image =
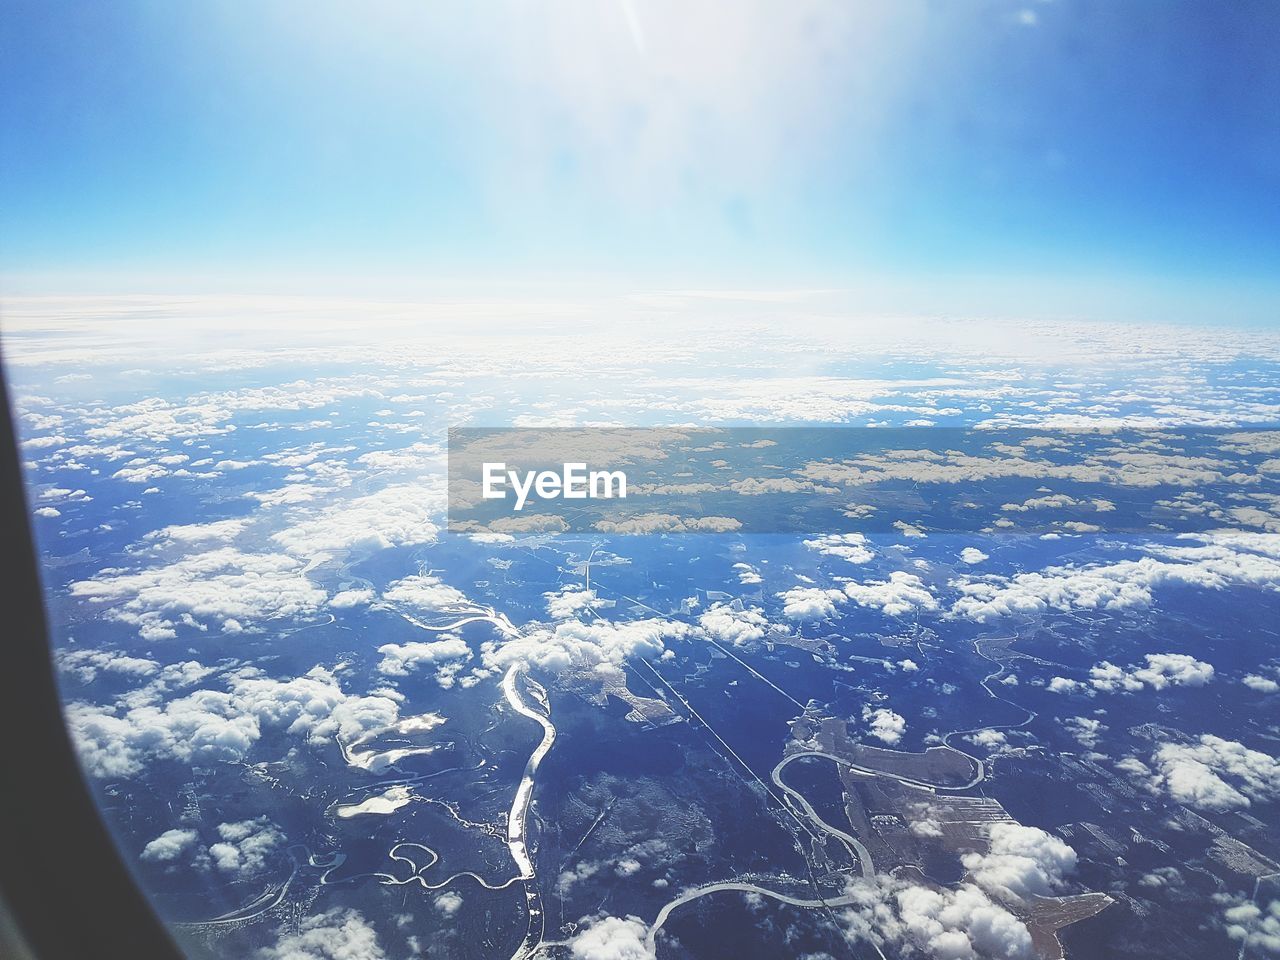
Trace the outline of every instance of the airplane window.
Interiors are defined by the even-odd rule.
[[[1280,945],[1280,175],[1280,7],[1019,1],[593,4],[125,3],[8,4],[0,67],[0,336],[13,430],[12,617],[12,755],[0,940],[35,957],[104,954],[276,960],[664,960],[718,958],[1265,958]]]

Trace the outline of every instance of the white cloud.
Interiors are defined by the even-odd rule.
[[[176,637],[176,622],[187,614],[196,625],[221,627],[225,621],[234,619],[238,623],[281,617],[297,619],[320,610],[326,594],[302,575],[302,562],[282,554],[245,554],[231,547],[223,547],[129,573],[115,568],[105,568],[91,579],[71,584],[71,595],[108,607],[108,617],[136,626],[143,639],[156,640]]]
[[[886,708],[872,709],[866,706],[863,710],[863,719],[869,723],[869,730],[871,735],[890,745],[894,745],[900,741],[906,729],[906,721],[902,716]]]
[[[384,657],[376,668],[380,673],[390,676],[405,676],[422,665],[432,666],[444,662],[470,659],[472,655],[468,645],[460,637],[447,635],[435,641],[400,644],[384,644],[377,649]]]
[[[151,541],[167,541],[179,543],[191,543],[207,541],[231,541],[247,526],[249,520],[241,518],[209,522],[167,526],[147,534],[144,539]]]
[[[989,555],[978,549],[972,546],[963,548],[960,554],[960,558],[962,562],[972,565],[977,564],[989,559]]]
[[[1080,744],[1089,749],[1096,747],[1101,733],[1108,729],[1102,722],[1094,718],[1084,717],[1073,717],[1064,721],[1064,725]]]
[[[1105,661],[1090,668],[1090,676],[1089,685],[1095,689],[1110,692],[1120,690],[1135,691],[1143,689],[1144,685],[1140,680],[1128,673],[1124,669],[1109,662]]]
[[[589,608],[596,609],[604,609],[614,607],[615,601],[599,599],[594,590],[589,590],[573,585],[565,585],[560,590],[547,592],[543,595],[547,602],[548,615],[555,619],[575,619],[580,612]]]
[[[194,830],[172,829],[166,831],[147,843],[140,854],[140,859],[149,862],[170,862],[175,860],[186,850],[194,846],[197,840],[197,835]]]
[[[803,541],[805,546],[824,555],[838,557],[856,565],[866,563],[874,558],[874,552],[868,547],[866,536],[856,533],[830,534]]]
[[[1226,538],[1204,547],[1149,547],[1167,559],[1150,556],[1090,567],[1054,567],[1041,572],[1022,573],[1010,578],[992,578],[960,581],[955,584],[963,596],[953,604],[951,613],[981,622],[1015,614],[1036,614],[1052,610],[1097,609],[1118,610],[1147,607],[1152,601],[1152,589],[1162,585],[1178,585],[1217,589],[1240,583],[1280,589],[1280,561],[1245,549],[1231,549],[1230,543],[1253,549],[1255,544],[1237,539]]]
[[[631,876],[639,872],[642,868],[641,862],[633,857],[625,857],[617,861],[614,867],[614,871],[617,876],[622,877]]]
[[[588,861],[580,861],[572,869],[562,871],[557,879],[556,886],[557,892],[562,899],[581,881],[590,878],[599,872],[602,865]]]
[[[102,708],[76,702],[67,706],[67,721],[84,767],[92,776],[103,778],[136,776],[151,759],[169,758],[189,763],[209,763],[242,760],[260,738],[264,727],[283,730],[318,746],[341,736],[346,742],[370,731],[384,728],[397,721],[398,707],[394,700],[381,696],[358,697],[344,694],[331,672],[317,666],[305,676],[283,681],[263,677],[248,669],[228,677],[228,691],[199,690],[160,706],[153,703],[131,704],[126,696],[115,706]]]
[[[385,960],[386,956],[377,939],[376,932],[360,913],[352,909],[335,907],[323,913],[302,919],[295,929],[292,925],[286,926],[275,944],[257,951],[255,960]]]
[[[473,527],[477,530],[472,536],[481,537],[504,537],[512,540],[515,536],[562,532],[569,529],[569,524],[564,518],[557,515],[539,514],[522,516],[502,516],[489,521],[482,525],[477,523],[465,523],[459,528],[466,529]]]
[[[1151,779],[1153,786],[1164,789],[1175,801],[1204,809],[1219,811],[1247,807],[1253,802],[1268,802],[1280,798],[1280,762],[1266,754],[1248,748],[1237,742],[1206,734],[1193,744],[1167,743],[1160,746],[1152,760],[1153,773]]]
[[[742,608],[727,604],[717,602],[699,617],[699,624],[705,632],[715,639],[739,645],[759,640],[765,636],[770,623],[758,607],[748,607]]]
[[[1249,688],[1262,693],[1273,693],[1280,689],[1280,683],[1272,679],[1256,674],[1248,674],[1241,681]]]
[[[260,734],[257,720],[238,711],[230,694],[213,691],[200,691],[170,703],[163,709],[150,706],[135,708],[119,715],[81,703],[69,704],[66,710],[68,725],[83,764],[90,775],[102,778],[129,777],[140,772],[149,757],[171,757],[188,762],[208,762],[239,759],[245,755]]]
[[[878,608],[887,616],[901,616],[921,611],[929,611],[938,609],[937,601],[918,576],[895,570],[887,581],[873,581],[865,583],[848,582],[843,589],[848,597],[861,606]]]
[[[1063,694],[1075,692],[1085,688],[1084,682],[1058,676],[1054,676],[1046,687],[1050,692]]]
[[[1176,867],[1159,867],[1144,874],[1138,881],[1138,885],[1150,888],[1173,887],[1179,887],[1183,885],[1185,879]]]
[[[134,677],[147,677],[157,674],[161,668],[159,662],[146,658],[140,658],[103,650],[70,650],[63,648],[55,653],[55,662],[60,669],[73,675],[83,683],[92,683],[102,671],[106,671]]]
[[[1224,918],[1228,936],[1241,944],[1241,956],[1253,956],[1257,953],[1280,955],[1280,900],[1270,900],[1264,908],[1251,901],[1236,902],[1225,909]]]
[[[665,640],[686,637],[691,629],[687,624],[655,618],[623,622],[597,621],[587,624],[572,620],[558,623],[552,628],[537,629],[499,644],[486,643],[483,657],[486,667],[503,668],[513,662],[523,662],[555,672],[566,670],[619,665],[629,657],[658,658],[666,651]]]
[[[332,596],[329,601],[329,607],[340,609],[346,609],[367,604],[371,602],[376,595],[371,588],[357,588],[339,591]]]
[[[995,822],[989,828],[990,848],[987,852],[966,854],[961,860],[973,881],[992,894],[1003,897],[1023,898],[1031,896],[1050,896],[1061,884],[1065,876],[1074,870],[1077,860],[1074,850],[1061,840],[1038,828],[1004,822]]]
[[[1202,686],[1212,680],[1215,671],[1212,665],[1185,654],[1166,653],[1144,655],[1148,665],[1133,672],[1133,678],[1154,689],[1159,690],[1171,685]]]
[[[653,954],[648,949],[645,942],[647,927],[639,918],[631,916],[621,918],[605,916],[593,919],[585,919],[569,942],[570,955],[577,960],[652,960]]]
[[[1009,960],[1030,960],[1036,956],[1029,931],[1022,921],[977,886],[967,883],[954,890],[914,884],[889,876],[853,879],[845,890],[854,900],[841,917],[852,939],[869,940],[889,956],[915,956],[921,954],[941,960],[974,960],[982,958]]]
[[[285,839],[278,829],[266,816],[244,821],[220,824],[216,829],[221,840],[209,846],[209,854],[215,866],[222,872],[232,874],[239,878],[246,878],[260,873],[266,866],[272,854],[278,850]]]
[[[458,893],[451,891],[447,891],[436,897],[434,901],[434,905],[437,911],[446,917],[452,917],[460,910],[463,905],[463,899]]]
[[[846,599],[842,591],[809,587],[795,587],[776,595],[784,602],[783,616],[795,620],[821,620],[835,615],[836,604]]]
[[[1093,690],[1109,693],[1120,691],[1134,692],[1146,689],[1162,690],[1171,686],[1203,686],[1212,680],[1215,672],[1212,665],[1185,654],[1165,653],[1145,655],[1146,666],[1124,668],[1106,660],[1090,668],[1087,686]],[[1051,692],[1068,692],[1086,687],[1083,682],[1054,678],[1049,687]]]
[[[465,594],[430,575],[414,575],[392,582],[382,594],[384,600],[402,604],[425,611],[434,611],[447,610],[468,602]]]
[[[404,484],[389,487],[370,495],[328,505],[309,519],[302,520],[275,534],[272,539],[291,555],[305,557],[356,550],[373,550],[432,542],[440,531],[434,520],[443,514],[444,496],[441,483],[432,484]]]
[[[720,516],[680,516],[669,514],[648,513],[618,521],[602,520],[596,522],[593,527],[602,532],[623,535],[634,535],[664,533],[719,533],[736,531],[742,527],[741,521],[735,518]]]
[[[967,737],[968,740],[976,745],[991,749],[999,747],[1005,744],[1007,739],[1006,735],[1000,731],[992,729],[985,729],[975,732]]]
[[[1020,504],[1010,503],[1003,504],[1000,509],[1006,512],[1026,512],[1039,509],[1059,509],[1072,506],[1079,506],[1081,502],[1070,496],[1062,494],[1053,494],[1029,499]]]
[[[387,728],[398,720],[398,704],[387,696],[353,696],[344,693],[330,670],[317,666],[304,676],[284,681],[247,674],[232,680],[231,687],[239,705],[265,725],[286,730],[292,734],[303,736],[313,745],[322,745],[337,737],[348,743],[370,732]]]
[[[926,818],[919,820],[915,820],[910,823],[909,830],[913,835],[921,837],[931,837],[938,838],[944,835],[940,822],[931,818]]]
[[[875,608],[890,616],[902,616],[913,612],[938,610],[938,602],[919,577],[902,571],[893,571],[887,580],[861,583],[852,581],[845,583],[843,590],[804,586],[797,586],[777,594],[784,604],[783,615],[792,620],[819,620],[834,616],[839,606],[850,600],[861,606]]]

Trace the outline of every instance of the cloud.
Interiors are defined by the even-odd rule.
[[[962,562],[972,565],[977,564],[989,559],[989,555],[974,547],[964,547],[959,555]]]
[[[563,517],[555,515],[535,514],[524,516],[501,516],[481,524],[469,522],[459,523],[459,529],[476,528],[476,536],[491,535],[498,535],[510,537],[544,533],[557,533],[569,530],[569,524]]]
[[[1176,867],[1159,867],[1142,875],[1137,882],[1141,886],[1150,888],[1173,887],[1179,887],[1183,885],[1185,879]]]
[[[944,834],[940,822],[931,818],[924,818],[926,819],[911,821],[909,829],[913,835],[921,837],[942,837]]]
[[[951,614],[982,622],[1017,614],[1036,614],[1054,610],[1096,609],[1117,610],[1148,607],[1152,601],[1152,590],[1161,585],[1176,585],[1215,589],[1237,584],[1280,588],[1280,563],[1274,558],[1249,551],[1262,543],[1222,537],[1221,541],[1200,547],[1149,547],[1166,559],[1151,556],[1090,567],[1053,567],[1041,572],[1020,573],[1013,577],[958,581],[955,585],[962,595],[952,606]],[[1231,549],[1231,542],[1243,549]]]
[[[379,943],[374,929],[359,912],[349,908],[334,907],[324,913],[303,918],[294,929],[293,925],[286,926],[275,944],[256,951],[255,960],[385,960],[386,955]]]
[[[329,601],[329,607],[338,609],[346,609],[367,604],[373,600],[375,595],[374,590],[367,588],[359,588],[357,589],[349,589],[340,591],[332,596]]]
[[[186,850],[194,846],[197,840],[197,834],[194,830],[172,829],[163,833],[146,844],[140,855],[141,860],[149,862],[170,862],[175,860]]]
[[[441,894],[435,898],[434,905],[437,911],[442,915],[446,917],[452,917],[460,910],[463,905],[463,898],[456,892],[449,891]]]
[[[804,541],[804,546],[827,556],[834,556],[855,564],[868,563],[875,555],[869,547],[865,535],[855,533],[847,534],[829,534]]]
[[[1007,739],[1006,735],[1002,732],[998,730],[988,728],[983,730],[978,731],[965,738],[976,745],[992,749],[1000,747],[1006,743]]]
[[[900,741],[906,729],[906,721],[902,716],[886,708],[872,709],[867,707],[863,709],[863,719],[868,722],[871,735],[890,745],[894,745]]]
[[[108,617],[137,627],[140,636],[148,640],[172,639],[184,614],[196,627],[224,627],[229,619],[241,623],[274,618],[299,618],[319,611],[325,600],[325,593],[302,575],[303,562],[285,555],[244,553],[232,547],[221,547],[168,563],[162,563],[133,573],[106,567],[91,579],[70,584],[71,595],[107,607]]]
[[[624,857],[616,862],[614,866],[614,871],[617,876],[622,877],[631,876],[639,872],[642,868],[641,862],[633,857]]]
[[[570,955],[577,960],[652,960],[653,954],[647,947],[645,941],[647,927],[639,918],[632,916],[621,918],[605,916],[593,919],[585,919],[569,942]]]
[[[560,590],[543,593],[547,603],[548,614],[554,619],[575,619],[580,612],[589,608],[609,608],[615,606],[615,601],[599,599],[594,591],[571,585],[565,585]]]
[[[382,595],[384,600],[427,611],[436,611],[447,610],[468,603],[467,596],[457,589],[441,582],[436,577],[429,575],[412,575],[391,583]]]
[[[938,610],[938,603],[919,577],[900,571],[893,571],[888,581],[873,581],[861,584],[854,582],[847,583],[844,588],[845,595],[861,606],[878,608],[887,616],[901,616],[922,611]]]
[[[440,531],[435,521],[444,511],[444,495],[441,483],[395,485],[369,495],[328,505],[310,518],[295,523],[271,538],[289,554],[308,558],[323,554],[355,551],[368,551],[433,542]]]
[[[1253,956],[1258,953],[1280,955],[1280,900],[1270,900],[1264,908],[1251,901],[1236,902],[1226,908],[1223,915],[1227,936],[1241,944],[1241,956]]]
[[[938,602],[918,576],[901,571],[893,571],[887,580],[861,583],[852,581],[845,583],[843,590],[805,586],[797,586],[775,595],[783,601],[783,616],[793,620],[817,620],[831,618],[846,601],[852,601],[860,606],[877,609],[889,616],[901,616],[922,611],[938,610]]]
[[[1029,456],[1027,450],[1006,447],[1001,456],[983,456],[953,451],[942,454],[929,450],[900,450],[856,457],[844,462],[813,461],[800,470],[802,477],[847,488],[891,481],[905,481],[920,484],[979,484],[987,480],[1026,478],[1149,488],[1163,485],[1204,486],[1226,479],[1220,469],[1230,466],[1225,461],[1144,451],[1087,449],[1087,460],[1057,463]],[[1111,503],[1095,499],[1086,503],[1099,512],[1110,512]],[[1040,417],[1047,425],[1069,430],[1085,425],[1078,422],[1048,424],[1048,418]],[[1068,505],[1045,497],[1045,504],[1029,501],[1027,508]],[[991,426],[1019,426],[1013,417],[1005,416]],[[1006,504],[1005,508],[1017,511],[1024,505]]]
[[[795,587],[776,595],[784,602],[783,615],[791,620],[815,620],[826,619],[835,615],[836,604],[845,600],[845,594],[837,590],[808,587]]]
[[[562,871],[557,878],[556,887],[557,892],[562,899],[581,881],[588,879],[598,873],[601,868],[600,864],[587,861],[580,861],[572,869]]]
[[[1066,728],[1082,746],[1091,749],[1096,747],[1101,733],[1109,729],[1102,722],[1094,718],[1082,717],[1067,718],[1063,723]]]
[[[1050,896],[1074,869],[1077,861],[1075,851],[1060,839],[1038,828],[1004,822],[994,822],[989,827],[990,847],[987,852],[966,854],[961,859],[971,879],[988,892],[1001,897],[1020,899],[1031,896]]]
[[[1256,674],[1248,674],[1242,679],[1242,683],[1251,689],[1264,693],[1273,693],[1280,689],[1280,683],[1272,679]]]
[[[214,864],[220,871],[244,878],[256,875],[264,869],[271,855],[276,852],[284,841],[284,836],[268,818],[264,816],[255,819],[221,824],[216,828],[220,841],[209,846],[209,854]]]
[[[1085,685],[1083,682],[1058,676],[1054,676],[1046,687],[1050,692],[1063,694],[1075,692],[1084,689]]]
[[[396,702],[384,696],[361,697],[344,694],[332,673],[318,666],[303,677],[275,681],[247,668],[227,678],[228,691],[203,689],[161,705],[153,703],[131,705],[127,696],[114,706],[102,708],[83,703],[70,703],[66,711],[68,724],[84,767],[94,778],[136,777],[152,759],[174,759],[192,764],[242,760],[260,738],[264,728],[282,730],[318,747],[340,737],[347,741],[393,724],[399,716]]]
[[[1089,503],[1079,501],[1069,495],[1061,494],[1053,494],[1025,500],[1022,504],[1008,503],[1003,504],[1000,509],[1006,512],[1026,512],[1041,509],[1058,509],[1076,506],[1089,505]],[[1107,501],[1093,501],[1092,505],[1098,510],[1114,509],[1114,505],[1099,506]]]
[[[504,668],[511,663],[522,662],[554,672],[562,672],[571,668],[585,669],[601,666],[618,666],[631,657],[658,658],[666,651],[665,640],[683,638],[692,630],[688,624],[656,618],[623,622],[597,621],[587,624],[576,621],[561,622],[550,628],[537,629],[499,644],[485,643],[483,658],[485,665],[491,668]]]
[[[240,705],[265,725],[283,729],[292,734],[302,736],[312,745],[323,745],[336,737],[349,742],[372,731],[386,729],[398,720],[398,704],[387,696],[352,696],[343,692],[332,672],[318,665],[303,676],[288,680],[278,680],[246,674],[231,681],[232,690]]]
[[[1237,742],[1206,734],[1192,744],[1168,743],[1159,746],[1152,760],[1151,785],[1167,792],[1175,801],[1203,809],[1218,811],[1249,807],[1252,802],[1270,802],[1280,797],[1280,761]]]
[[[1214,666],[1185,654],[1166,653],[1145,655],[1148,666],[1133,672],[1132,677],[1157,691],[1171,685],[1199,687],[1207,683],[1214,677]]]
[[[622,535],[635,535],[661,533],[719,533],[736,531],[741,528],[742,522],[734,518],[719,516],[679,516],[668,514],[649,513],[618,521],[606,520],[597,521],[593,526],[601,532]]]
[[[83,683],[92,683],[102,671],[137,677],[150,677],[160,672],[160,663],[147,658],[140,658],[103,650],[70,650],[63,648],[56,652],[54,660],[60,669],[74,676]]]
[[[883,952],[897,956],[915,956],[919,952],[930,957],[951,960],[974,960],[978,958],[1001,958],[1005,960],[1030,960],[1036,956],[1029,931],[1023,922],[978,887],[967,882],[954,890],[913,884],[891,876],[853,879],[846,888],[846,893],[855,900],[840,917],[852,939],[869,940]]]
[[[384,644],[377,649],[384,657],[376,668],[380,673],[390,676],[405,676],[424,664],[430,666],[450,661],[469,660],[472,654],[467,644],[460,637],[447,635],[438,640],[427,642],[412,642],[404,644]]]
[[[1093,689],[1104,692],[1135,691],[1146,689],[1162,690],[1170,686],[1202,686],[1211,681],[1215,672],[1212,665],[1185,654],[1165,653],[1145,655],[1146,667],[1126,669],[1105,661],[1091,668],[1089,684]]]
[[[90,775],[101,778],[129,777],[140,773],[149,758],[174,758],[187,762],[213,762],[241,759],[261,734],[256,719],[240,711],[229,694],[215,691],[202,691],[169,703],[163,710],[151,706],[135,708],[119,715],[81,703],[71,703],[66,709],[67,721],[82,763]]]
[[[699,624],[706,633],[715,639],[740,645],[763,639],[769,628],[769,622],[758,607],[743,607],[717,602],[699,617]]]
[[[209,522],[167,526],[147,534],[144,540],[180,543],[194,543],[210,541],[219,541],[228,542],[234,539],[249,523],[248,519],[242,518]]]

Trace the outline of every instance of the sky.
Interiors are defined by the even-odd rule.
[[[36,2],[0,1],[0,294],[189,291],[317,293],[503,289],[515,285],[846,290],[868,309],[1275,324],[1280,315],[1280,6],[1270,2],[987,0],[865,2],[653,0],[556,0],[454,4],[420,2]]]

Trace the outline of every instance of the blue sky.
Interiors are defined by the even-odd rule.
[[[877,303],[1046,315],[1059,311],[1271,323],[1280,315],[1280,7],[1273,3],[1053,2],[720,3],[619,0],[466,4],[289,2],[5,2],[0,54],[2,279],[14,291],[286,288],[307,293],[333,283],[375,294],[384,286],[607,282],[640,287],[686,286],[875,288]]]

